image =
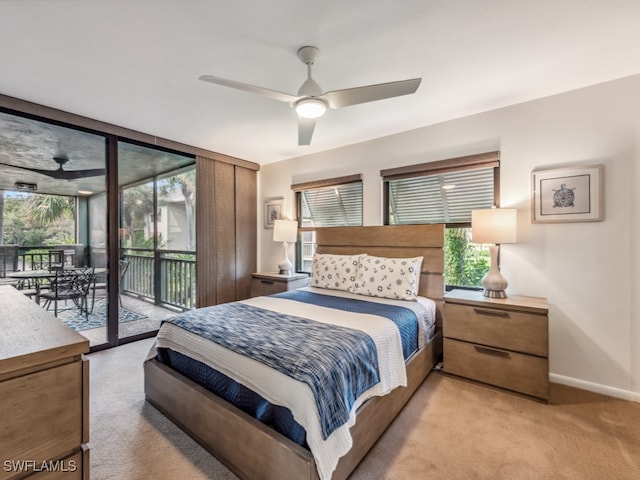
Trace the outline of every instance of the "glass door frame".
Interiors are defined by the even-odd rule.
[[[107,222],[106,247],[107,251],[107,285],[108,313],[106,342],[89,347],[91,351],[97,351],[155,335],[155,331],[119,339],[119,315],[118,285],[119,253],[119,201],[117,144],[119,140],[146,145],[150,147],[169,150],[195,157],[201,156],[214,159],[222,154],[189,145],[111,124],[80,115],[13,97],[0,94],[0,110],[3,112],[102,136],[105,140],[106,185],[107,203],[105,215]],[[238,160],[238,164],[245,164],[253,170],[258,170],[252,162]]]

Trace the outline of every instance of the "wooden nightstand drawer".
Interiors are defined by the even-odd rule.
[[[544,399],[548,399],[548,360],[544,358],[522,354],[506,350],[497,349],[471,343],[445,338],[444,343],[444,364],[446,372],[509,389]]]
[[[444,371],[450,373],[544,399],[548,399],[548,308],[546,299],[539,297],[513,296],[499,299],[485,297],[478,291],[456,289],[446,294],[443,315],[444,353]]]
[[[548,324],[546,315],[540,315],[503,309],[492,308],[488,306],[470,306],[451,303],[444,303],[444,313],[446,320],[443,333],[445,337],[450,337],[475,343],[546,357],[548,356]]]
[[[251,283],[251,297],[270,295],[308,286],[309,278],[307,274],[296,274],[288,276],[275,273],[253,273]]]

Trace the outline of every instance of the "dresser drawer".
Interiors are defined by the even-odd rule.
[[[474,343],[546,357],[548,356],[548,323],[547,316],[517,311],[480,306],[468,306],[451,303],[445,303],[443,332],[444,336]]]
[[[0,412],[2,412],[2,434],[0,438],[0,450],[4,461],[22,462],[32,460],[40,462],[46,459],[56,459],[77,450],[83,440],[83,365],[81,361],[75,361],[67,364],[0,382]],[[14,477],[18,472],[0,469],[0,480]]]
[[[446,372],[516,391],[544,399],[548,399],[548,359],[522,354],[505,350],[492,348],[481,345],[445,338],[444,343],[444,368]]]

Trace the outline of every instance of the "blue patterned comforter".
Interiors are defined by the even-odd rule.
[[[358,330],[317,322],[307,319],[276,312],[237,302],[186,312],[167,321],[179,327],[208,339],[228,349],[263,363],[295,379],[307,384],[313,392],[324,439],[328,437],[335,429],[345,423],[357,398],[379,382],[378,357],[374,341],[366,334]]]

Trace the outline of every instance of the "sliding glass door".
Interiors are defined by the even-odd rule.
[[[14,253],[11,263],[3,269],[0,279],[1,283],[12,285],[70,327],[89,339],[91,347],[107,343],[107,314],[105,301],[108,291],[108,251],[106,167],[107,155],[107,137],[98,133],[47,121],[33,117],[0,111],[0,244],[9,245]],[[56,274],[71,274],[89,269],[95,275],[76,301],[62,299],[56,292]]]
[[[182,311],[195,308],[195,158],[186,155],[128,142],[120,141],[118,145],[119,238],[119,339],[134,338],[158,330],[161,321]]]
[[[14,285],[36,302],[49,296],[57,270],[72,271],[89,267],[94,275],[90,286],[79,305],[72,302],[56,301],[54,314],[71,328],[88,338],[93,349],[115,346],[122,341],[153,335],[162,320],[196,306],[195,245],[195,157],[170,150],[123,140],[117,136],[35,117],[0,110],[0,242],[2,257],[0,284]]]

